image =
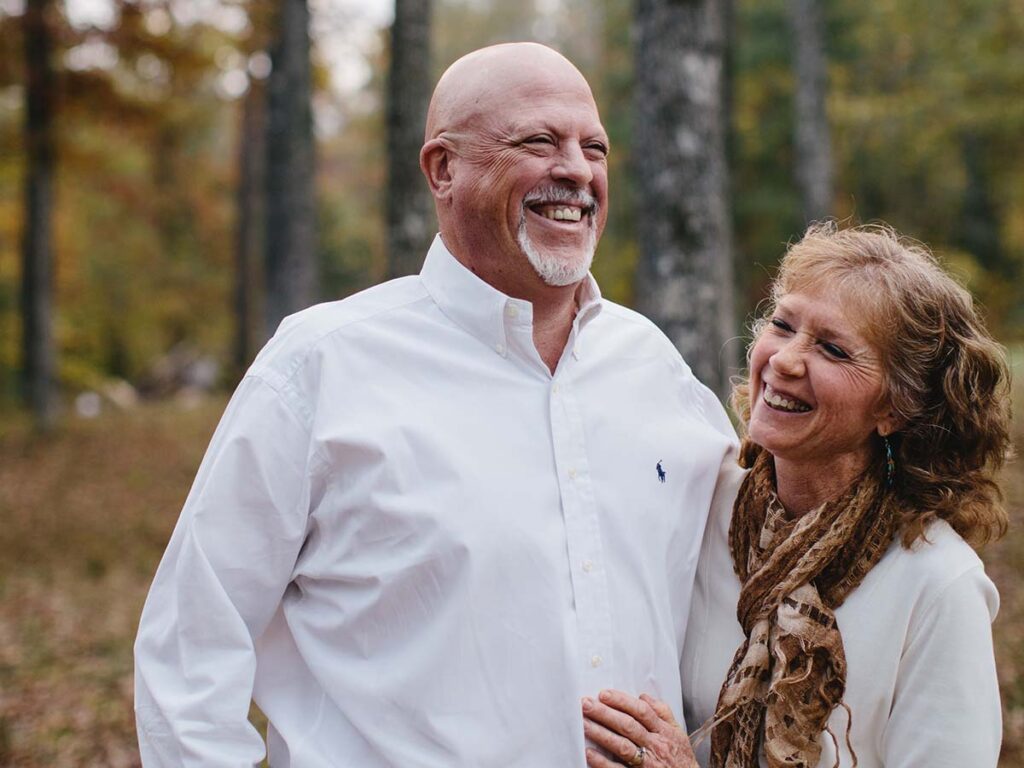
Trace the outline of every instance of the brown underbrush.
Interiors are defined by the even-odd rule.
[[[94,420],[71,419],[56,435],[41,437],[6,415],[0,443],[0,765],[27,768],[97,766],[116,768],[139,765],[132,709],[132,643],[146,591],[223,404],[220,400],[188,408],[167,404],[106,415]]]

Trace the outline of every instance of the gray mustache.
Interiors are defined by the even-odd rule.
[[[538,203],[569,203],[580,206],[589,215],[598,209],[597,199],[585,189],[555,185],[551,185],[533,190],[527,194],[523,201],[524,207]]]

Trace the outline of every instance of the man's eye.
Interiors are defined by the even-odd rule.
[[[595,142],[585,145],[587,150],[595,152],[599,154],[603,157],[607,156],[609,151],[607,146],[599,142]]]
[[[554,143],[553,139],[549,136],[545,135],[537,135],[529,138],[525,140],[525,143],[530,144],[538,144],[553,145]]]

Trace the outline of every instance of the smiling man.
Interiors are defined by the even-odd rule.
[[[136,711],[145,766],[239,766],[259,763],[265,744],[247,719],[251,699],[266,713],[271,766],[581,768],[585,764],[580,698],[611,686],[651,694],[671,702],[681,720],[679,661],[697,555],[719,468],[735,446],[735,437],[718,401],[695,380],[668,340],[647,319],[604,300],[588,270],[608,212],[607,139],[587,82],[565,57],[538,44],[514,44],[482,49],[456,62],[440,80],[431,103],[421,164],[436,203],[440,229],[419,276],[392,281],[351,297],[305,310],[285,320],[236,391],[208,450],[147,599],[136,646]]]

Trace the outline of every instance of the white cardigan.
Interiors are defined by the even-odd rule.
[[[897,540],[859,586],[836,611],[848,665],[845,701],[852,711],[851,741],[861,768],[995,768],[1001,743],[1001,713],[990,626],[998,607],[998,594],[974,551],[942,520],[927,528],[927,542],[917,542],[909,552]],[[720,688],[743,634],[734,612],[740,589],[727,543],[731,504],[744,472],[737,470],[714,508],[704,538],[681,667],[686,724],[691,732],[712,715]],[[854,765],[846,746],[847,715],[837,707],[828,723],[839,743],[840,767]],[[836,766],[836,753],[831,738],[823,732],[820,768]],[[701,765],[707,765],[709,738],[695,749]]]

